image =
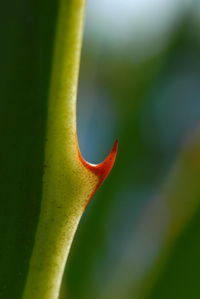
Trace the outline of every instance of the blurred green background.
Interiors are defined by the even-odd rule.
[[[82,56],[77,108],[79,143],[84,156],[90,162],[97,163],[103,160],[110,149],[115,138],[119,137],[119,151],[115,167],[107,180],[90,204],[83,217],[74,241],[66,273],[66,298],[81,299],[96,298],[100,299],[175,298],[200,298],[200,212],[198,202],[200,198],[200,154],[198,145],[200,117],[200,1],[166,0],[92,1],[88,0],[85,32]]]
[[[99,163],[106,157],[116,137],[119,138],[119,150],[116,163],[109,177],[88,206],[77,231],[63,280],[62,299],[200,299],[200,91],[200,0],[88,0],[78,94],[77,115],[78,136],[81,150],[85,159],[92,163]],[[0,4],[1,27],[0,68],[0,178],[1,182],[0,195],[0,299],[20,299],[27,274],[39,212],[42,186],[46,114],[53,41],[58,2],[54,0],[11,0]]]

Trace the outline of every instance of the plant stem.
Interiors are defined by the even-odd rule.
[[[97,165],[90,164],[83,159],[80,153],[77,141],[76,126],[76,97],[82,37],[85,0],[60,0],[60,4],[55,42],[55,44],[49,98],[47,130],[47,141],[45,147],[45,169],[43,181],[43,190],[40,215],[37,231],[26,284],[23,299],[54,299],[58,298],[64,269],[73,238],[79,222],[86,206],[90,199],[108,175],[115,161],[118,141],[116,141],[111,152],[103,162]]]
[[[97,183],[97,177],[84,168],[78,156],[76,136],[76,96],[82,36],[85,0],[60,0],[60,4],[55,42],[51,82],[49,99],[46,148],[45,157],[45,170],[43,184],[43,193],[40,216],[27,280],[24,292],[23,299],[53,299],[58,298],[62,278],[65,265],[69,251],[78,223],[83,212],[86,201]]]

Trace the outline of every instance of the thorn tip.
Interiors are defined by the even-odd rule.
[[[118,148],[118,140],[117,138],[110,152],[103,162],[102,162],[98,164],[92,164],[86,161],[81,154],[81,153],[78,146],[77,145],[78,151],[78,155],[81,162],[84,166],[86,168],[93,173],[98,177],[98,182],[95,188],[92,193],[89,197],[86,203],[85,207],[86,207],[93,196],[105,180],[109,174],[112,169],[115,162]]]
[[[115,162],[118,148],[118,140],[117,138],[110,152],[106,158],[105,159],[105,160],[98,164],[92,164],[88,162],[84,159],[79,150],[79,157],[82,163],[86,168],[92,172],[99,178],[99,182],[98,187],[101,185],[106,178],[110,172]]]

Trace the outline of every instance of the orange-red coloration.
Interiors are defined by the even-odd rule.
[[[86,161],[82,156],[80,152],[80,150],[78,150],[79,158],[84,166],[90,171],[95,174],[98,178],[99,181],[94,190],[90,196],[86,204],[86,207],[90,200],[107,177],[111,170],[115,162],[116,157],[117,153],[118,145],[118,140],[116,140],[111,151],[104,161],[98,164],[92,164]]]

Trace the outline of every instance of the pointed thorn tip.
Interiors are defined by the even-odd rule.
[[[79,156],[81,161],[85,167],[96,175],[99,179],[99,186],[101,185],[106,178],[110,172],[115,162],[118,148],[118,140],[117,138],[110,152],[103,162],[102,162],[98,164],[92,164],[86,161],[82,156],[80,152],[79,151]]]
[[[82,156],[80,152],[81,151],[78,151],[79,155],[79,158],[84,166],[90,171],[95,174],[98,178],[98,183],[95,188],[85,206],[86,207],[88,203],[93,196],[105,180],[109,174],[112,169],[115,162],[118,149],[118,140],[117,138],[110,152],[103,162],[102,162],[98,164],[92,164],[86,161]]]

